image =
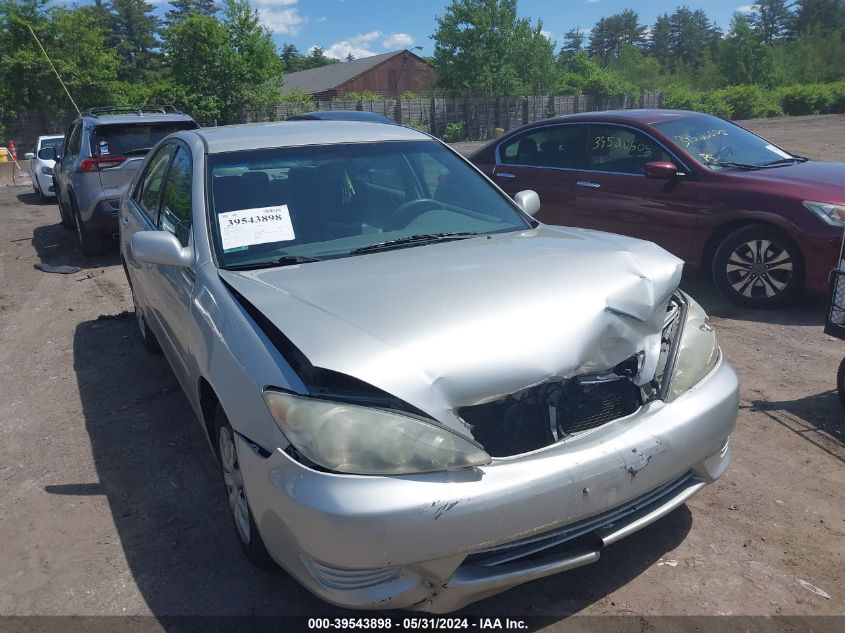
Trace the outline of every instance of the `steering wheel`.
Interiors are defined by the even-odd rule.
[[[387,220],[384,227],[384,231],[397,230],[406,227],[410,222],[420,215],[426,210],[434,208],[443,208],[442,202],[432,198],[419,198],[407,201],[398,206]]]
[[[730,157],[733,153],[732,147],[728,146],[721,146],[713,155],[714,160],[720,160]]]

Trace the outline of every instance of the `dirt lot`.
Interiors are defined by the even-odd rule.
[[[103,615],[283,614],[324,615],[343,613],[312,597],[283,573],[253,570],[239,552],[214,464],[203,435],[164,360],[143,351],[131,313],[131,301],[116,252],[91,261],[80,256],[73,234],[60,227],[55,204],[40,204],[29,188],[0,188],[0,448],[0,615],[50,614]],[[824,302],[816,297],[775,313],[734,309],[718,297],[704,278],[692,277],[684,283],[713,316],[724,352],[742,380],[741,410],[734,440],[734,465],[722,480],[658,523],[606,550],[598,564],[521,587],[466,609],[470,615],[553,615],[552,629],[570,614],[638,614],[648,619],[660,614],[845,615],[845,415],[833,390],[836,369],[845,352],[845,344],[822,334]],[[845,116],[752,121],[749,126],[799,154],[845,161]],[[46,274],[32,268],[38,262],[79,265],[83,270],[71,275]],[[798,580],[822,589],[830,598],[816,595]]]

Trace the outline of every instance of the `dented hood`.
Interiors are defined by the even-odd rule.
[[[606,233],[541,225],[533,230],[421,246],[286,267],[243,272],[221,271],[221,277],[276,325],[314,365],[356,377],[410,403],[457,430],[466,433],[453,410],[458,407],[479,404],[556,377],[608,369],[642,350],[646,354],[640,382],[650,380],[655,372],[667,302],[681,280],[682,262],[652,243]]]

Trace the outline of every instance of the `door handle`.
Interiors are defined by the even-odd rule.
[[[123,215],[121,219],[124,226],[128,226],[129,222],[128,217],[129,216]]]
[[[601,187],[600,183],[595,182],[591,181],[578,181],[576,184],[581,187],[592,188],[599,188]]]
[[[512,173],[508,172],[496,172],[495,175],[496,177],[510,179],[515,179],[516,175]]]

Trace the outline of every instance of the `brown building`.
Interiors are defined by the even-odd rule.
[[[402,50],[293,73],[285,75],[283,90],[289,92],[299,89],[319,100],[338,98],[343,98],[347,93],[369,91],[377,93],[386,98],[396,98],[408,90],[421,95],[433,89],[438,75],[428,63],[408,50]]]

